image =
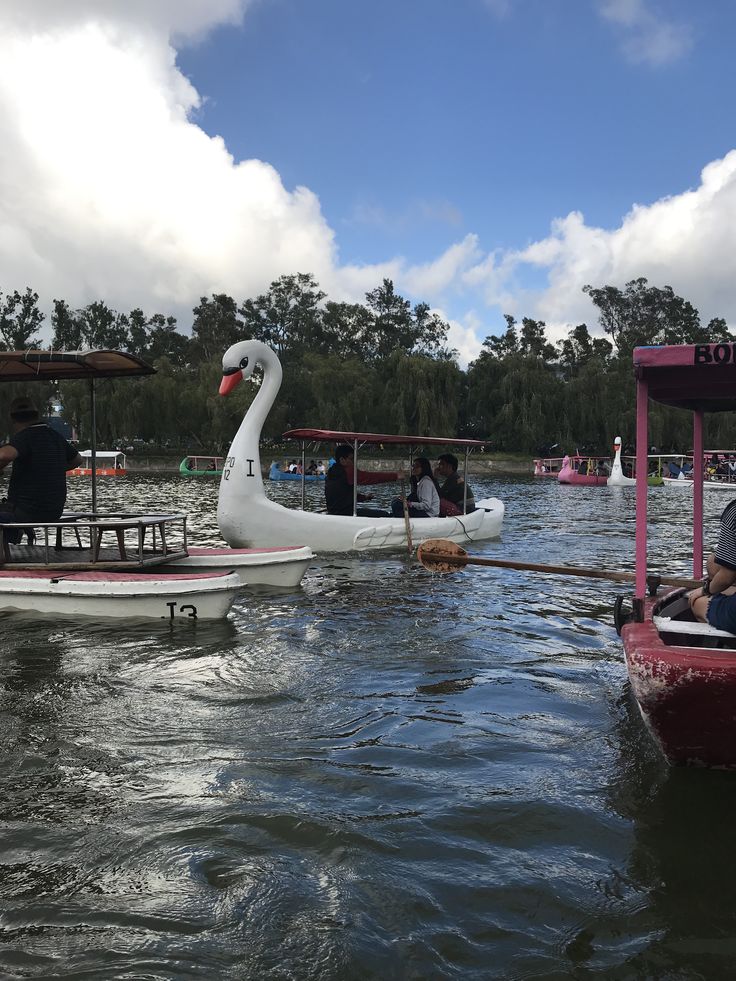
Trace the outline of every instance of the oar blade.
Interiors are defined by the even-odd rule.
[[[417,550],[417,558],[423,567],[431,572],[446,573],[456,571],[464,566],[465,562],[459,561],[467,557],[467,552],[459,545],[446,539],[430,539],[422,543]],[[446,561],[445,556],[455,561]]]

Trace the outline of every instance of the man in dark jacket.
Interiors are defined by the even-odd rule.
[[[27,397],[19,397],[10,404],[10,416],[13,433],[8,443],[0,447],[0,471],[12,462],[13,466],[8,489],[7,500],[0,502],[0,522],[33,522],[56,521],[62,513],[66,502],[66,471],[82,464],[82,457],[63,437],[41,420],[34,404]],[[20,541],[19,529],[10,529],[6,535],[6,541]]]
[[[476,509],[472,490],[468,484],[466,488],[463,476],[458,474],[458,462],[457,457],[450,453],[439,455],[435,474],[444,481],[439,487],[440,501],[440,516],[455,516],[463,513],[463,501],[466,505],[466,513],[470,513]]]
[[[353,516],[354,498],[354,450],[348,445],[339,445],[335,451],[335,462],[327,472],[325,482],[325,496],[328,514]],[[397,481],[405,475],[401,472],[370,472],[357,470],[357,485],[387,483]],[[390,517],[389,511],[373,508],[357,508],[355,513],[359,516],[376,517]],[[369,501],[373,495],[357,493],[357,502]]]

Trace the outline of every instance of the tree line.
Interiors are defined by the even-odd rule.
[[[594,336],[585,322],[570,328],[564,339],[551,343],[544,321],[506,315],[504,332],[486,337],[480,355],[463,371],[448,344],[449,325],[425,303],[410,304],[387,278],[358,304],[330,300],[309,272],[280,276],[264,293],[239,303],[226,293],[203,297],[193,310],[190,334],[183,333],[174,317],[137,309],[122,314],[100,300],[75,310],[64,300],[54,299],[50,316],[53,350],[124,349],[155,365],[158,374],[144,379],[111,379],[97,387],[98,445],[112,447],[136,438],[158,447],[215,453],[227,446],[255,392],[252,386],[240,386],[227,400],[218,396],[222,354],[232,343],[254,337],[275,349],[285,370],[283,386],[263,434],[276,442],[283,431],[300,425],[346,430],[470,437],[486,441],[493,450],[522,453],[607,452],[615,435],[634,442],[635,410],[632,353],[635,346],[662,343],[700,343],[736,340],[721,317],[703,324],[697,310],[668,286],[654,287],[644,278],[632,280],[623,287],[586,285],[583,289],[594,304],[604,336]],[[0,295],[0,347],[6,351],[41,347],[40,334],[44,320],[37,293],[29,288]],[[41,402],[61,401],[64,417],[74,425],[83,444],[89,441],[88,391],[83,383],[67,382],[35,392]],[[651,414],[650,437],[662,452],[688,450],[692,441],[689,415],[657,405]],[[731,412],[708,418],[707,443],[729,448],[736,440],[736,428]],[[7,405],[20,386],[6,385],[0,395]]]

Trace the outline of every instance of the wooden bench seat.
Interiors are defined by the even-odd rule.
[[[707,623],[696,621],[685,621],[672,619],[668,617],[654,616],[653,619],[654,624],[660,632],[684,634],[695,636],[732,638],[736,640],[736,634],[716,628]]]

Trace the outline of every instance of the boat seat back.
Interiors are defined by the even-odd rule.
[[[724,637],[736,639],[736,634],[716,628],[707,623],[696,621],[686,621],[676,620],[668,617],[654,616],[653,621],[655,626],[659,632],[683,634],[704,637]]]

